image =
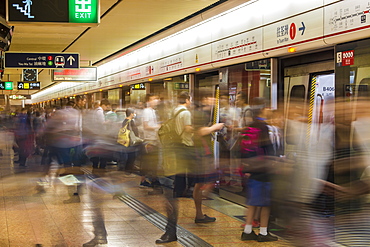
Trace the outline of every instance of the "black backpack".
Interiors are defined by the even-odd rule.
[[[159,129],[158,132],[159,139],[162,145],[165,147],[173,146],[175,144],[180,144],[182,140],[181,139],[182,131],[180,135],[176,132],[176,117],[182,112],[187,110],[185,109],[180,109],[174,116],[163,123]]]

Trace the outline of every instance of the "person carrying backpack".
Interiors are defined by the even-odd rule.
[[[163,124],[162,125],[158,132],[163,150],[163,166],[161,171],[157,171],[162,174],[160,181],[161,185],[166,186],[172,186],[172,180],[166,178],[178,174],[184,174],[186,170],[187,162],[191,162],[191,157],[195,157],[190,153],[194,150],[193,148],[194,144],[192,139],[193,135],[193,130],[191,118],[191,114],[188,108],[191,104],[191,98],[188,92],[181,92],[178,96],[178,105],[173,112],[173,117]],[[176,229],[178,217],[178,202],[177,197],[174,197],[172,190],[163,189],[163,195],[168,220],[165,229],[165,233],[160,238],[156,240],[156,244],[160,244],[177,241],[177,229]],[[169,137],[171,137],[170,144],[168,141]],[[189,156],[184,159],[187,153]]]
[[[266,165],[268,161],[264,160],[264,156],[273,155],[274,153],[273,146],[270,139],[266,119],[266,111],[263,98],[256,98],[252,107],[253,111],[254,119],[247,129],[243,133],[244,138],[241,142],[241,150],[242,162],[246,167],[245,171],[247,171],[250,175],[247,184],[247,200],[246,204],[248,208],[246,216],[246,224],[241,236],[241,240],[256,240],[259,242],[263,242],[278,241],[277,237],[271,235],[267,230],[269,220],[271,199],[271,171],[269,171]],[[257,236],[252,229],[252,222],[256,211],[258,207],[261,207],[260,224],[260,232]]]

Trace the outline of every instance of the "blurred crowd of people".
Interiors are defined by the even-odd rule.
[[[13,127],[15,139],[14,150],[19,156],[19,167],[27,167],[27,157],[35,153],[42,156],[41,163],[44,167],[45,175],[49,174],[52,164],[59,164],[58,176],[74,175],[77,186],[70,186],[70,198],[64,203],[75,203],[80,201],[79,189],[84,182],[82,167],[91,167],[92,175],[99,179],[107,176],[107,165],[114,165],[117,171],[122,173],[122,179],[140,176],[140,187],[152,188],[147,195],[162,195],[166,206],[168,219],[165,232],[155,243],[160,244],[177,240],[178,197],[193,197],[196,212],[193,219],[195,223],[213,223],[217,219],[202,212],[202,199],[218,185],[225,186],[239,185],[242,190],[237,193],[246,197],[246,219],[241,236],[242,240],[264,242],[277,241],[278,237],[268,232],[271,212],[284,220],[284,224],[290,227],[290,233],[286,237],[298,246],[307,246],[308,241],[313,246],[323,241],[331,242],[333,238],[333,223],[321,225],[327,230],[320,233],[311,229],[310,225],[317,216],[317,206],[323,206],[330,215],[335,215],[332,202],[336,192],[350,197],[367,194],[369,187],[364,179],[356,181],[367,188],[361,191],[348,189],[353,187],[336,185],[330,177],[333,176],[334,148],[334,122],[308,122],[307,117],[292,112],[286,120],[281,112],[267,107],[268,103],[264,98],[249,99],[243,91],[236,95],[235,105],[231,102],[228,94],[220,94],[219,104],[211,93],[201,89],[195,102],[187,91],[179,93],[176,107],[169,108],[155,93],[146,95],[145,107],[129,107],[124,111],[124,115],[118,113],[108,100],[95,101],[92,109],[86,109],[86,98],[82,96],[68,102],[66,106],[58,110],[46,111],[39,109],[24,109],[16,115]],[[98,224],[95,230],[95,238],[83,246],[95,246],[107,242],[104,224]],[[170,144],[157,134],[162,125],[167,125],[173,120],[173,131]],[[288,143],[294,147],[288,157],[283,143]],[[358,118],[356,128],[365,134],[363,123]],[[121,135],[131,141],[126,145],[117,142]],[[367,139],[363,136],[360,146],[367,150]],[[285,125],[290,125],[289,131],[284,134]],[[300,234],[304,231],[308,232],[306,237]],[[259,234],[253,230],[259,226]],[[214,115],[218,112],[218,120]],[[297,103],[297,108],[303,107]],[[291,109],[295,109],[292,102]]]

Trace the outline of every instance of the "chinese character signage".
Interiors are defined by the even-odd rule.
[[[99,0],[49,0],[45,1],[39,0],[7,0],[8,22],[44,22],[67,23],[92,24],[98,24],[100,19],[99,6]]]
[[[63,68],[74,69],[79,69],[79,53],[21,53],[5,52],[5,68],[36,68],[53,69],[58,68],[65,69]]]

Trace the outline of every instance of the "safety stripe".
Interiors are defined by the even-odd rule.
[[[306,136],[306,147],[308,147],[310,141],[311,131],[312,122],[313,110],[314,106],[315,94],[317,78],[316,76],[313,76],[311,80],[311,84],[310,95],[308,118]]]

